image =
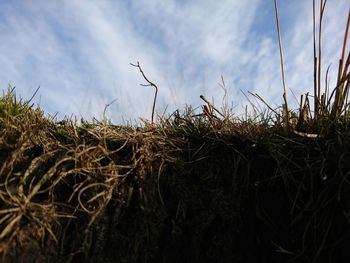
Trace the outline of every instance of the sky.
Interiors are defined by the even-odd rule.
[[[49,115],[57,114],[57,118],[74,116],[90,120],[94,117],[98,119],[105,117],[116,123],[136,122],[141,118],[151,119],[154,88],[139,86],[146,83],[137,69],[129,64],[139,62],[146,76],[159,87],[156,109],[157,115],[170,114],[177,109],[183,110],[188,104],[195,108],[204,103],[199,96],[203,95],[219,107],[225,104],[240,116],[248,102],[245,96],[254,101],[248,92],[257,93],[274,108],[283,103],[280,64],[273,0],[190,0],[109,0],[59,0],[55,1],[39,0],[0,0],[0,89],[6,91],[9,85],[16,88],[17,95],[28,100],[39,86],[40,88],[33,101]],[[299,95],[313,91],[312,0],[294,0],[290,1],[278,1],[285,65],[287,93],[291,107],[296,108]],[[323,28],[323,72],[331,64],[330,84],[334,86],[348,12],[350,5],[349,0],[328,0],[325,13]],[[221,86],[222,76],[225,82],[227,95]],[[111,101],[115,101],[108,106],[104,117],[104,109]]]

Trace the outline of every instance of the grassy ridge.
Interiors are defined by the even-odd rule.
[[[157,124],[145,124],[143,128],[114,126],[101,122],[90,123],[65,120],[60,122],[44,117],[40,109],[35,109],[25,101],[16,101],[14,92],[10,91],[1,98],[0,135],[0,252],[4,262],[75,262],[79,260],[97,262],[285,262],[289,260],[296,262],[342,262],[342,254],[348,255],[350,244],[349,210],[350,206],[348,175],[350,166],[350,137],[348,120],[334,122],[321,137],[311,138],[286,131],[282,126],[240,120],[213,120],[205,114],[194,115],[190,108],[185,114],[175,114]]]

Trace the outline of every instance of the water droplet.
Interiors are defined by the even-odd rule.
[[[327,180],[328,176],[327,178],[327,175],[323,175],[322,178],[322,180],[325,180],[323,181]]]
[[[259,182],[257,181],[255,181],[254,184],[255,187],[258,187],[259,186]]]

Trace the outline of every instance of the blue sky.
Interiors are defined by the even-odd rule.
[[[0,0],[0,89],[6,90],[9,84],[16,86],[17,94],[24,98],[30,98],[36,89],[40,88],[35,100],[49,115],[58,112],[58,118],[73,115],[90,119],[94,117],[101,119],[105,105],[116,99],[114,103],[108,107],[107,116],[117,123],[136,120],[141,117],[150,119],[154,89],[138,85],[144,82],[139,72],[129,64],[139,61],[146,74],[159,88],[157,113],[161,115],[167,107],[168,114],[177,109],[184,109],[185,105],[199,106],[202,102],[198,96],[204,95],[220,107],[223,103],[224,90],[219,85],[223,75],[228,91],[227,102],[239,115],[247,103],[241,91],[258,93],[273,106],[281,105],[282,101],[282,89],[273,0],[200,0],[136,0],[94,1],[72,0],[52,1],[42,0],[20,1]],[[290,103],[296,107],[296,102],[291,91],[297,96],[313,90],[312,25],[312,0],[279,1],[283,45],[285,54],[286,80]],[[335,79],[349,5],[348,0],[329,0],[324,18],[324,70],[331,63],[331,84]]]

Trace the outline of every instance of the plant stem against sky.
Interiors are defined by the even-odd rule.
[[[8,84],[16,86],[18,95],[29,98],[40,85],[36,101],[42,101],[41,105],[46,112],[82,116],[86,118],[101,117],[105,105],[116,99],[106,113],[115,122],[151,116],[153,95],[149,90],[139,86],[140,78],[138,72],[131,68],[129,63],[139,60],[151,80],[158,85],[157,113],[161,114],[167,105],[170,112],[187,104],[197,105],[201,103],[199,95],[203,94],[217,105],[222,105],[223,90],[219,86],[222,74],[228,89],[228,101],[232,102],[235,112],[242,113],[245,103],[239,90],[257,92],[269,103],[279,105],[283,103],[280,78],[278,44],[276,40],[274,8],[273,1],[258,0],[246,1],[178,1],[145,0],[131,1],[37,1],[1,1],[0,6],[0,87],[5,90]],[[284,50],[285,71],[288,94],[292,90],[296,96],[313,90],[312,5],[312,1],[298,0],[279,3],[279,12]],[[328,1],[324,16],[323,37],[323,73],[331,62],[330,76],[335,76],[349,4],[347,0]],[[289,95],[290,108],[296,108],[297,102]],[[331,78],[331,87],[336,81],[336,77]]]

